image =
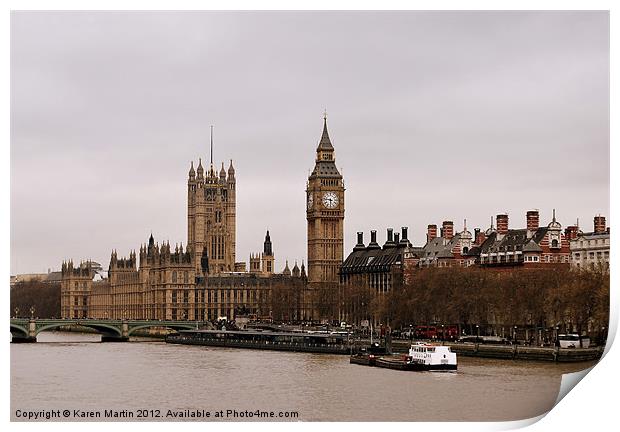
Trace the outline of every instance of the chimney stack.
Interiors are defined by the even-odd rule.
[[[427,228],[427,242],[429,242],[433,240],[433,239],[437,237],[437,225],[433,224],[429,224]]]
[[[496,222],[497,230],[498,234],[506,234],[508,231],[508,215],[506,214],[498,214],[496,217]]]
[[[357,243],[354,248],[353,250],[361,250],[365,249],[365,246],[363,240],[363,232],[357,232]]]
[[[397,245],[400,241],[400,234],[398,233],[394,233],[394,241]]]
[[[606,220],[604,216],[594,216],[594,232],[597,233],[604,233],[606,230]]]
[[[454,232],[454,225],[452,221],[444,221],[442,225],[442,237],[449,240],[453,238]]]
[[[408,227],[401,227],[401,236],[400,243],[405,244],[409,244],[408,237],[407,239],[408,231]]]
[[[565,231],[565,235],[568,241],[572,240],[576,238],[578,233],[578,227],[575,225],[570,226],[566,227]]]
[[[395,246],[393,235],[393,228],[388,228],[387,231],[387,239],[384,245],[384,248],[392,247]]]
[[[484,233],[480,228],[476,228],[474,231],[474,243],[479,246],[480,245],[486,240],[486,237]]]
[[[381,248],[376,241],[376,230],[371,230],[371,240],[369,244],[366,249],[368,250],[373,249],[379,249]]]
[[[536,231],[539,227],[539,214],[538,210],[531,210],[526,213],[526,222],[527,230],[532,231]]]

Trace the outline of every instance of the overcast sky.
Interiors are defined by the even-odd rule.
[[[306,257],[305,183],[321,133],[323,109],[327,109],[330,135],[346,186],[345,257],[355,243],[355,231],[379,230],[379,242],[385,241],[385,228],[407,226],[414,245],[423,245],[427,224],[453,220],[460,231],[465,217],[469,228],[488,227],[492,215],[507,211],[511,228],[525,227],[525,211],[539,208],[542,223],[549,223],[553,207],[563,227],[579,219],[582,229],[591,231],[594,214],[609,215],[609,29],[607,12],[90,12],[13,12],[11,23],[11,274],[59,269],[62,259],[93,259],[108,267],[111,248],[124,256],[147,240],[151,230],[157,241],[187,242],[187,176],[191,160],[209,160],[209,127],[214,124],[214,160],[219,164],[233,158],[237,177],[237,261],[247,261],[250,253],[260,251],[266,228],[270,229],[278,269]]]

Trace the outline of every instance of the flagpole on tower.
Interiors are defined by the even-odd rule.
[[[211,167],[213,164],[213,125],[211,125],[210,128],[211,132],[210,137],[210,159]]]

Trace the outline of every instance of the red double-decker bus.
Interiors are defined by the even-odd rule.
[[[439,332],[438,337],[443,340],[454,340],[458,339],[459,335],[458,325],[446,325],[442,328],[439,328]]]
[[[435,326],[416,326],[414,334],[416,339],[436,339],[437,337],[437,330]]]
[[[451,340],[455,340],[459,337],[458,330],[458,325],[445,325],[443,326],[416,326],[414,333],[415,338],[420,339],[428,339]]]

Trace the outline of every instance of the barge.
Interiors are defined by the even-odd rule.
[[[355,364],[370,366],[375,366],[378,357],[387,354],[387,350],[385,346],[381,346],[376,343],[366,348],[362,348],[355,354],[351,355],[350,359],[350,363]]]
[[[166,336],[166,342],[175,344],[198,345],[233,348],[259,349],[283,351],[337,354],[350,354],[353,349],[352,341],[349,341],[348,335],[328,333],[282,332],[237,330],[233,331],[221,330],[183,330]]]
[[[451,351],[449,347],[418,343],[411,346],[408,354],[373,358],[373,362],[364,362],[357,356],[351,356],[351,363],[373,366],[398,370],[415,371],[457,371],[457,358],[455,353]]]

